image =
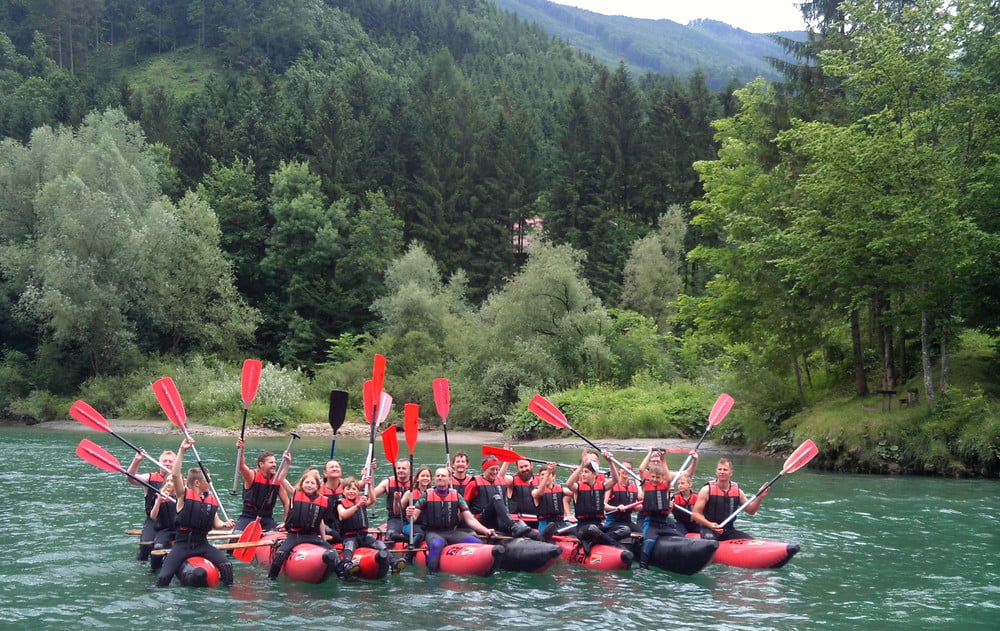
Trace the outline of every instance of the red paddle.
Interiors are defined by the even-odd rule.
[[[140,478],[128,472],[114,456],[98,445],[87,439],[82,439],[75,452],[82,459],[97,467],[110,472],[123,473],[129,478],[153,491],[163,498],[170,501],[175,502],[176,500]]]
[[[241,433],[241,440],[245,439],[245,431],[249,406],[256,396],[259,384],[262,368],[261,361],[254,359],[246,359],[243,364],[241,378],[241,396],[243,403],[243,411]],[[243,456],[243,447],[238,450],[233,485],[231,494],[236,495],[238,490],[238,484],[240,477],[240,462]]]
[[[419,426],[419,405],[414,403],[408,403],[404,405],[404,423],[405,439],[408,447],[409,455],[409,462],[411,475],[410,484],[410,505],[412,506],[414,499],[415,475],[413,462],[415,446],[418,440]],[[410,522],[409,545],[413,548],[414,534],[414,519],[411,515]]]
[[[386,366],[386,358],[379,354],[375,354],[373,360],[372,379],[364,383],[363,404],[365,408],[365,415],[370,425],[370,435],[369,448],[365,466],[370,475],[373,470],[374,446],[379,406],[381,398]],[[370,484],[366,491],[366,496],[371,494]]]
[[[70,408],[69,413],[72,417],[87,426],[95,430],[109,433],[127,445],[145,458],[156,464],[161,469],[167,473],[170,473],[170,469],[162,464],[156,459],[152,457],[123,437],[112,430],[106,420],[98,411],[82,400],[78,400]]]
[[[262,528],[259,515],[255,520],[246,526],[241,535],[237,543],[242,544],[256,542],[260,540],[262,535]],[[233,556],[239,560],[245,562],[249,562],[255,558],[255,548],[251,547],[242,547],[233,552]]]
[[[434,380],[433,385],[433,390],[436,409],[439,415],[442,419],[446,452],[446,466],[451,467],[450,451],[448,442],[447,425],[447,419],[450,409],[450,384],[447,378],[439,378]]]
[[[390,425],[381,433],[381,437],[385,456],[391,467],[394,467],[398,456],[398,441],[397,432],[398,430],[396,425]]]
[[[719,395],[710,413],[707,426],[698,442],[694,448],[694,452],[698,450],[711,429],[723,420],[733,406],[735,400],[729,395],[724,393]],[[672,487],[676,481],[677,477],[688,468],[692,457],[690,453],[681,466],[674,475],[670,485]]]
[[[749,497],[747,501],[722,522],[718,526],[724,527],[738,516],[751,503],[761,494],[765,492],[783,475],[792,473],[798,470],[804,466],[818,454],[818,448],[812,440],[806,440],[787,458],[781,471],[761,488],[758,492]]]
[[[229,520],[220,497],[215,489],[210,476],[202,461],[186,427],[186,414],[181,397],[172,379],[167,377],[154,382],[152,386],[155,395],[162,409],[174,425],[180,427],[186,439],[191,442],[191,449],[195,456],[198,465],[208,484],[212,494],[219,504],[219,510],[222,514],[225,521]]]
[[[526,461],[542,464],[548,464],[548,461],[526,457],[512,450],[484,445],[482,448],[483,457],[494,456],[502,462],[514,463],[520,460],[528,460]],[[558,466],[574,470],[579,466],[561,463],[556,463]]]
[[[565,416],[556,406],[540,395],[535,395],[529,403],[528,408],[543,420],[556,427],[562,429],[567,429],[583,440],[599,453],[603,451],[576,430],[570,426]],[[623,469],[634,479],[639,483],[643,483],[642,477],[630,469],[626,468],[617,460],[612,457],[610,459],[619,469]]]

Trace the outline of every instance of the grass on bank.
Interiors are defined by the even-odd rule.
[[[709,439],[779,454],[786,453],[807,438],[815,441],[821,450],[814,463],[830,470],[956,476],[1000,477],[1000,404],[997,397],[998,385],[992,378],[998,362],[993,340],[985,336],[967,334],[953,356],[951,387],[931,410],[919,376],[899,387],[890,410],[883,410],[881,395],[859,398],[847,393],[842,384],[817,397],[807,408],[791,411],[788,399],[768,405],[766,393],[778,391],[771,383],[739,383],[731,387],[737,403],[721,425],[713,429]],[[242,417],[238,362],[193,354],[185,359],[163,358],[150,360],[144,368],[129,375],[88,380],[76,396],[61,396],[36,391],[8,402],[7,416],[29,423],[68,418],[68,408],[77,397],[87,401],[108,418],[164,419],[149,384],[165,375],[174,378],[190,420],[225,427],[238,427]],[[707,416],[721,388],[687,381],[670,384],[639,378],[631,387],[617,390],[602,385],[585,385],[546,396],[564,412],[572,426],[588,438],[698,438],[707,426]],[[356,361],[321,369],[314,375],[266,363],[249,416],[250,424],[278,429],[291,428],[302,422],[326,422],[330,389],[346,389],[352,396],[347,422],[362,422],[360,386],[370,370],[370,359],[361,357]],[[536,392],[524,392],[500,428],[514,439],[570,435],[545,423],[527,410],[527,402]],[[401,397],[391,419],[398,422],[403,400],[420,403],[423,422],[439,425],[428,377],[425,395]],[[476,419],[461,418],[462,384],[453,379],[451,428],[483,428]],[[0,383],[17,371],[16,359],[9,352],[0,366]],[[387,392],[396,387],[415,391],[407,376],[387,377]],[[919,389],[919,401],[900,405],[908,388]]]

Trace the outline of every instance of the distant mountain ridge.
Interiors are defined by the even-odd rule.
[[[608,16],[543,0],[492,0],[496,5],[542,27],[545,31],[590,54],[602,62],[613,67],[623,60],[632,71],[638,74],[650,72],[687,77],[698,67],[706,74],[710,88],[721,89],[733,79],[745,84],[759,76],[776,80],[780,77],[767,61],[767,57],[791,60],[785,51],[767,35],[751,33],[714,20],[697,20],[686,26],[667,19],[655,20],[617,16]],[[795,39],[804,37],[804,32],[781,32],[776,34]]]

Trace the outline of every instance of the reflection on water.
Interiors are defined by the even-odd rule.
[[[43,630],[68,628],[153,629],[236,625],[274,629],[654,629],[901,629],[928,628],[992,629],[1000,608],[1000,530],[994,517],[1000,482],[837,475],[802,470],[780,480],[757,516],[740,518],[741,528],[764,538],[798,542],[803,549],[785,569],[758,571],[713,565],[694,577],[675,576],[658,570],[602,573],[560,562],[543,574],[503,573],[487,578],[429,575],[423,567],[412,567],[383,581],[328,582],[321,585],[265,581],[265,569],[255,564],[236,563],[236,585],[231,590],[155,589],[148,568],[133,561],[138,538],[122,533],[140,522],[142,493],[118,476],[94,468],[74,455],[75,444],[84,436],[96,440],[125,463],[132,455],[111,437],[90,432],[44,432],[3,429],[0,437],[12,457],[0,475],[5,523],[0,535],[4,555],[0,570],[0,628]],[[232,440],[201,439],[198,448],[206,464],[225,479],[232,474]],[[780,462],[735,456],[737,480],[754,489],[780,469]],[[293,471],[325,461],[330,442],[304,438],[296,447]],[[338,454],[346,473],[357,473],[368,443],[338,439]],[[177,447],[178,437],[130,436],[150,451]],[[435,463],[444,457],[442,446],[417,444],[417,462]],[[529,455],[566,461],[574,456],[564,451],[540,450]],[[253,449],[283,450],[285,439],[254,443]],[[235,499],[225,498],[230,513],[238,512]]]

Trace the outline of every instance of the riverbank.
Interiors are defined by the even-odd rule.
[[[449,443],[462,444],[502,445],[508,443],[517,447],[529,447],[579,449],[587,445],[575,437],[552,438],[513,442],[501,433],[495,432],[468,430],[449,430],[448,435]],[[122,434],[134,434],[181,435],[181,430],[167,420],[114,420],[109,422],[113,430]],[[654,446],[665,448],[693,447],[696,441],[684,439],[663,439],[641,438],[631,439],[609,438],[596,441],[600,446],[611,450],[626,449],[639,449]],[[239,436],[240,430],[188,422],[187,427],[192,436]],[[370,432],[369,424],[345,422],[338,431],[338,438],[368,439]],[[326,423],[303,423],[293,429],[303,437],[332,437],[331,427]],[[30,426],[14,425],[7,426],[28,427],[50,430],[77,431],[84,427],[80,423],[72,420],[56,420]],[[706,440],[700,447],[700,453],[747,454],[749,450],[728,446],[720,446]],[[289,432],[248,425],[246,432],[247,437],[274,437],[287,436]],[[421,428],[419,438],[421,442],[444,443],[444,431],[437,429]]]

